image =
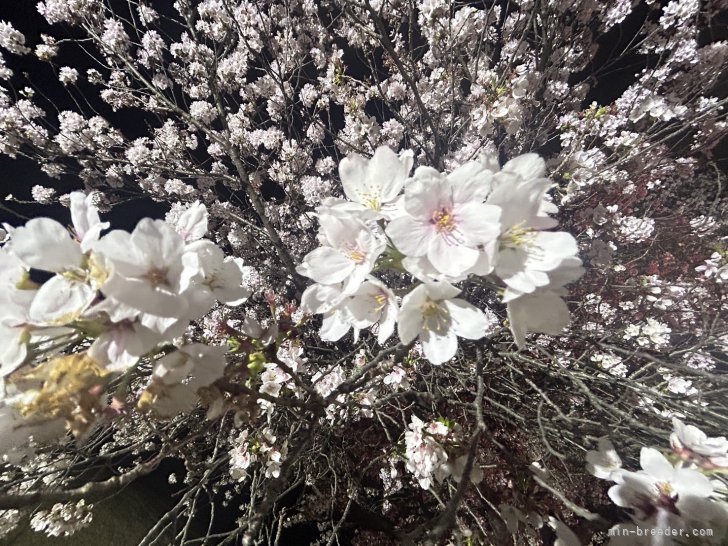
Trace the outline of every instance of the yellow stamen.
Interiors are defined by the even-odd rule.
[[[77,353],[54,358],[45,362],[27,372],[14,375],[11,379],[12,383],[42,381],[41,387],[35,391],[29,390],[28,394],[35,394],[26,402],[20,403],[17,407],[23,417],[34,417],[45,419],[64,418],[75,435],[82,433],[93,420],[93,415],[97,413],[102,390],[97,388],[105,385],[109,372],[104,369],[86,353]]]
[[[447,331],[450,319],[448,310],[443,306],[439,305],[439,303],[428,298],[422,305],[420,309],[424,318],[423,327],[425,330],[430,329],[437,333],[441,333]]]
[[[535,237],[535,231],[529,227],[525,227],[523,222],[511,227],[506,233],[501,236],[500,243],[501,248],[517,248],[528,247],[533,244]]]
[[[375,301],[377,304],[376,310],[379,311],[383,309],[386,305],[387,301],[387,297],[384,293],[379,293],[373,296],[373,297]]]
[[[673,490],[673,488],[671,484],[667,482],[662,482],[657,484],[658,489],[660,493],[666,496],[672,496]]]
[[[370,208],[374,210],[379,211],[381,208],[381,204],[378,197],[366,197],[364,200],[365,205]]]
[[[451,210],[443,207],[432,214],[431,223],[435,225],[438,233],[450,233],[455,230],[456,226],[455,218],[453,215]]]
[[[364,252],[358,249],[348,251],[347,256],[348,258],[357,264],[361,264],[365,261],[366,255]]]

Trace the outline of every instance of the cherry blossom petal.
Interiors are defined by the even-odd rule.
[[[400,157],[388,147],[382,146],[376,149],[372,159],[370,161],[368,175],[370,181],[376,181],[379,186],[379,198],[381,203],[390,202],[399,194],[410,171],[413,163],[413,153],[410,151],[405,151]]]
[[[670,483],[676,495],[680,498],[684,498],[690,496],[701,498],[707,498],[712,494],[714,489],[713,485],[708,477],[700,473],[690,469],[683,469],[679,468],[674,470],[674,474],[671,478]]]
[[[46,271],[59,272],[81,266],[83,254],[78,243],[73,240],[64,226],[49,218],[35,218],[28,221],[25,225],[14,230],[10,244],[11,251],[29,267]]]
[[[501,212],[500,207],[474,202],[467,202],[456,207],[455,212],[457,219],[459,229],[465,237],[466,244],[470,246],[475,246],[490,243],[496,239],[500,233],[500,225],[499,220]]]
[[[301,298],[301,309],[305,312],[314,314],[325,313],[340,303],[342,292],[340,286],[328,286],[319,284],[315,284],[306,288]]]
[[[4,325],[0,322],[0,378],[8,375],[17,369],[23,362],[27,355],[27,344],[23,341],[24,333],[24,329],[20,327],[12,327]]]
[[[101,289],[104,294],[114,298],[120,302],[144,312],[167,318],[179,318],[186,310],[188,305],[185,299],[178,294],[168,291],[137,278],[128,277],[118,274],[113,274],[107,281]]]
[[[397,249],[404,254],[408,256],[423,256],[427,253],[430,240],[434,233],[431,225],[420,222],[409,216],[402,216],[391,221],[386,229],[386,233],[390,238]]]
[[[80,316],[96,297],[97,291],[84,283],[68,279],[60,275],[56,275],[41,286],[34,298],[28,312],[30,320],[34,323],[40,325],[62,325],[73,321]]]
[[[672,479],[674,471],[672,464],[657,450],[653,448],[642,447],[640,454],[640,464],[643,470],[647,472],[654,478],[661,481],[668,482]]]
[[[518,348],[521,349],[525,347],[525,339],[527,332],[536,332],[557,335],[571,322],[568,308],[563,300],[555,293],[549,291],[528,296],[524,296],[509,302],[506,307],[511,330]]]
[[[451,184],[453,195],[453,201],[462,203],[467,202],[482,202],[491,191],[492,183],[492,173],[481,162],[475,161],[469,161],[460,166],[451,173],[447,175],[447,181]]]
[[[296,271],[302,275],[308,277],[321,284],[335,284],[343,281],[351,274],[355,267],[354,263],[335,249],[330,247],[319,247],[306,255],[302,264],[297,267]]]
[[[452,330],[448,330],[444,335],[439,335],[429,330],[420,334],[420,340],[422,344],[424,353],[430,363],[437,365],[441,364],[449,360],[454,357],[457,351],[457,336]]]
[[[544,176],[546,171],[546,165],[544,160],[538,154],[532,153],[528,153],[516,157],[510,160],[503,166],[502,170],[506,172],[511,172],[517,174],[527,180],[535,178],[540,178]]]
[[[459,337],[475,340],[482,338],[485,334],[488,323],[485,315],[481,310],[461,299],[453,299],[442,302],[449,312],[452,321],[451,326],[452,331]]]
[[[319,334],[322,340],[332,342],[338,341],[340,339],[348,332],[351,326],[346,320],[344,314],[340,311],[335,310],[325,314]]]
[[[184,242],[177,232],[168,224],[164,221],[145,218],[138,223],[131,235],[131,242],[146,258],[145,263],[160,269],[167,269],[170,273],[179,275],[182,269],[181,258],[184,248]]]
[[[428,259],[436,269],[448,275],[455,277],[474,266],[479,257],[479,253],[478,249],[456,244],[452,244],[442,236],[437,236],[431,239],[427,254]]]
[[[366,187],[367,181],[367,159],[358,154],[354,153],[343,158],[339,163],[339,174],[342,184],[344,192],[347,198],[358,203],[362,203],[365,198],[362,194]]]
[[[101,222],[97,208],[93,204],[93,194],[86,195],[81,192],[72,192],[70,195],[70,211],[74,230],[80,241],[82,251],[86,252],[91,249],[92,245],[99,239],[101,231],[109,227],[109,222]]]

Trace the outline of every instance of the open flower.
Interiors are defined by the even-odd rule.
[[[578,246],[573,236],[565,232],[547,232],[541,231],[555,226],[558,222],[547,215],[554,210],[553,204],[546,200],[546,193],[552,182],[544,177],[545,171],[545,162],[537,154],[524,154],[511,160],[493,178],[493,189],[485,202],[502,208],[501,219],[502,233],[498,239],[497,252],[495,259],[495,273],[506,285],[505,302],[525,294],[531,294],[539,288],[553,284],[552,273],[578,254]]]
[[[551,273],[562,265],[565,261],[575,258],[578,251],[577,243],[573,236],[565,232],[524,232],[516,235],[512,229],[502,241],[498,253],[495,272],[507,286],[504,301],[515,298],[522,294],[531,294],[538,288],[548,286],[551,282]]]
[[[485,247],[497,238],[500,231],[500,208],[483,202],[490,187],[490,174],[479,162],[469,162],[447,175],[430,168],[419,167],[405,189],[404,207],[406,214],[393,220],[386,228],[386,232],[398,250],[408,257],[426,256],[436,270],[450,276],[457,277],[477,264]]]
[[[206,206],[196,200],[170,224],[179,234],[186,243],[194,242],[204,237],[208,229],[208,212]]]
[[[356,291],[373,268],[377,259],[385,249],[387,243],[375,234],[363,221],[357,218],[341,218],[331,215],[324,215],[320,217],[321,230],[327,244],[316,249],[306,255],[301,265],[297,267],[297,272],[321,284],[330,285],[345,282],[344,291],[350,293]]]
[[[379,324],[377,339],[381,345],[393,334],[397,315],[397,305],[395,296],[382,282],[373,277],[369,277],[351,294],[346,294],[339,285],[328,286],[315,284],[306,289],[302,297],[301,309],[305,312],[324,315],[320,336],[325,341],[339,341],[353,326],[355,333],[355,339],[358,339],[359,331]]]
[[[141,357],[153,349],[162,339],[160,335],[147,328],[137,321],[126,319],[116,322],[109,322],[104,325],[105,329],[96,339],[89,349],[89,355],[103,365],[111,372],[123,371],[136,364]]]
[[[352,154],[342,159],[339,165],[339,172],[345,195],[348,199],[364,208],[377,212],[388,212],[399,195],[412,167],[413,161],[413,153],[408,150],[397,155],[389,147],[381,146],[376,149],[372,159],[367,159],[357,154]]]
[[[115,230],[102,237],[94,246],[94,251],[103,255],[107,260],[111,271],[108,279],[100,289],[104,294],[141,311],[163,317],[179,317],[186,311],[188,304],[186,299],[180,295],[180,281],[183,268],[182,257],[184,250],[184,241],[169,225],[162,220],[142,219],[131,234],[120,230]]]
[[[481,339],[485,334],[488,322],[484,313],[464,300],[455,298],[461,291],[446,282],[421,284],[403,298],[398,318],[398,332],[402,344],[409,344],[417,338],[421,341],[426,358],[433,364],[440,364],[452,358],[457,353],[457,336],[469,339]]]
[[[186,245],[182,260],[185,267],[181,279],[181,287],[184,291],[188,289],[199,293],[195,298],[200,305],[200,312],[204,314],[217,300],[232,306],[236,306],[242,304],[250,294],[249,290],[242,286],[242,272],[240,264],[241,260],[233,258],[226,258],[224,252],[212,241],[202,239]]]
[[[702,431],[693,425],[685,425],[679,418],[673,418],[674,431],[670,436],[670,443],[674,451],[684,460],[693,461],[704,467],[728,467],[728,440],[724,437],[709,437]]]
[[[610,488],[608,492],[609,496],[617,506],[632,509],[639,520],[645,520],[661,514],[665,516],[678,515],[682,518],[700,520],[700,510],[710,510],[708,499],[713,492],[713,485],[707,477],[698,471],[678,466],[674,467],[660,452],[652,448],[641,448],[640,463],[643,470],[638,472],[623,471],[620,476],[620,482]]]
[[[348,315],[348,319],[355,330],[355,341],[358,337],[359,331],[377,324],[379,325],[377,337],[378,343],[383,344],[391,336],[395,327],[398,309],[394,293],[380,281],[370,276],[351,296],[344,299],[340,305]]]

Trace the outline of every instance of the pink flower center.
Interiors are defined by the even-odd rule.
[[[442,207],[434,212],[431,217],[430,223],[434,225],[438,233],[444,233],[448,234],[454,231],[457,227],[454,216],[451,209],[446,207]]]

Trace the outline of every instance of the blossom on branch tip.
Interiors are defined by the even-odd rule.
[[[373,268],[377,259],[386,247],[386,242],[380,237],[361,220],[355,217],[341,218],[329,214],[319,217],[322,232],[327,244],[316,249],[306,255],[297,272],[321,284],[330,285],[345,282],[344,290],[349,293],[355,292]]]
[[[483,203],[489,187],[490,175],[478,162],[469,162],[447,175],[426,167],[419,167],[405,188],[404,205],[405,214],[392,220],[385,230],[397,249],[407,257],[427,257],[436,270],[447,275],[457,276],[476,265],[483,247],[497,238],[500,230],[500,208]]]
[[[99,240],[93,247],[94,251],[100,253],[106,258],[110,271],[109,278],[100,289],[104,294],[139,310],[159,316],[179,318],[187,310],[188,302],[180,295],[180,284],[183,267],[182,258],[184,250],[184,241],[168,224],[160,220],[142,219],[131,234],[120,230],[112,231]]]
[[[445,282],[427,283],[419,285],[403,298],[398,318],[398,331],[401,342],[406,345],[418,338],[422,344],[425,356],[432,364],[440,364],[453,358],[457,351],[457,337],[474,340],[482,338],[485,334],[489,323],[484,313],[464,300],[454,297],[461,293],[459,289]]]
[[[378,213],[385,213],[398,198],[413,165],[413,153],[408,150],[402,152],[398,155],[385,145],[377,148],[371,159],[367,159],[357,154],[350,155],[342,159],[339,165],[339,173],[345,195],[351,201],[366,209],[370,209]]]
[[[670,436],[670,443],[673,450],[681,459],[695,462],[700,466],[708,468],[715,467],[728,468],[728,441],[724,436],[716,437],[708,437],[703,431],[692,425],[685,425],[679,418],[672,418],[674,430]]]

